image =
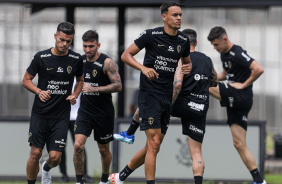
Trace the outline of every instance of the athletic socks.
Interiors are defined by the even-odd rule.
[[[137,130],[139,126],[139,123],[134,120],[133,119],[127,131],[127,135],[131,135],[135,134],[135,133]]]
[[[83,175],[76,175],[76,177],[77,183],[84,184],[83,179]]]
[[[202,184],[203,180],[203,177],[201,176],[194,176],[194,178],[195,184]]]
[[[252,176],[254,181],[257,183],[263,183],[263,180],[260,174],[260,173],[257,168],[251,171],[250,172]]]
[[[128,167],[128,166],[127,164],[124,169],[119,173],[119,178],[121,181],[125,181],[125,179],[134,171],[132,170]]]
[[[155,180],[146,180],[146,184],[155,184]]]
[[[46,172],[50,171],[51,167],[49,167],[47,163],[46,161],[43,167],[44,171],[48,171]]]
[[[27,184],[35,184],[36,180],[28,180],[27,178]]]
[[[109,182],[108,181],[109,174],[106,174],[102,173],[101,180],[101,181],[107,183],[105,182]]]

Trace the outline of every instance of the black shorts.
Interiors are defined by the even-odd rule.
[[[247,122],[248,114],[252,107],[253,101],[253,95],[251,91],[243,90],[239,90],[232,87],[228,84],[222,83],[218,83],[219,85],[219,89],[221,97],[221,106],[226,107],[227,111],[227,116],[228,118],[227,123],[230,125],[234,123],[237,124],[246,130],[247,130]]]
[[[47,149],[48,153],[50,151],[59,151],[63,152],[65,149],[66,142],[67,138],[67,134],[69,123],[69,118],[44,118],[32,115],[31,116],[29,131],[29,135],[28,142],[36,147],[41,148],[43,149],[45,144],[46,144]]]
[[[88,137],[90,136],[93,129],[94,129],[94,140],[96,141],[100,144],[106,144],[111,141],[113,140],[114,119],[114,114],[104,117],[94,116],[87,113],[79,109],[78,113],[77,120],[76,118],[74,133],[77,134],[82,134]]]
[[[183,134],[188,136],[194,140],[201,143],[203,142],[204,135],[205,133],[206,121],[206,117],[204,116],[202,116],[192,111],[187,104],[187,103],[182,104],[182,102],[180,102],[175,104],[174,103],[171,114],[172,116],[181,118],[182,126],[182,132]]]
[[[162,134],[166,134],[167,129],[169,124],[171,107],[172,99],[172,95],[170,94],[161,94],[151,91],[144,90],[140,90],[139,93],[138,102],[140,117],[141,118],[140,125],[140,130],[155,129],[156,129],[160,128]]]

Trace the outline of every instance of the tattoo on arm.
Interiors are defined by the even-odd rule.
[[[217,73],[214,68],[213,63],[212,65],[212,69],[211,73],[212,71],[212,76],[210,82],[210,87],[216,87],[217,85],[218,80],[217,75]]]
[[[183,74],[181,72],[181,65],[178,65],[178,68],[177,66],[174,78],[173,87],[173,92],[172,103],[173,105],[176,100],[181,90],[183,79]]]

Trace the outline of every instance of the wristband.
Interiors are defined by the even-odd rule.
[[[39,96],[39,95],[42,90],[40,90],[37,95]]]

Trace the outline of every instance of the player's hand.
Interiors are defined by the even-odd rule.
[[[76,99],[75,95],[70,95],[65,99],[68,100],[69,100],[71,104],[71,105],[75,105],[76,103]]]
[[[245,88],[243,83],[235,82],[233,83],[229,83],[230,86],[236,89],[241,90]]]
[[[92,84],[86,83],[83,84],[82,93],[92,93],[93,92],[92,88],[94,88],[90,85]]]
[[[155,78],[158,78],[159,76],[159,75],[153,68],[149,68],[145,67],[140,71],[146,76],[147,76],[148,79],[151,80]]]
[[[43,102],[49,101],[48,100],[51,98],[50,93],[52,92],[49,91],[41,90],[38,95],[39,99]]]
[[[181,72],[184,74],[189,74],[191,72],[192,68],[192,63],[188,63],[190,64],[183,64],[181,67]]]

